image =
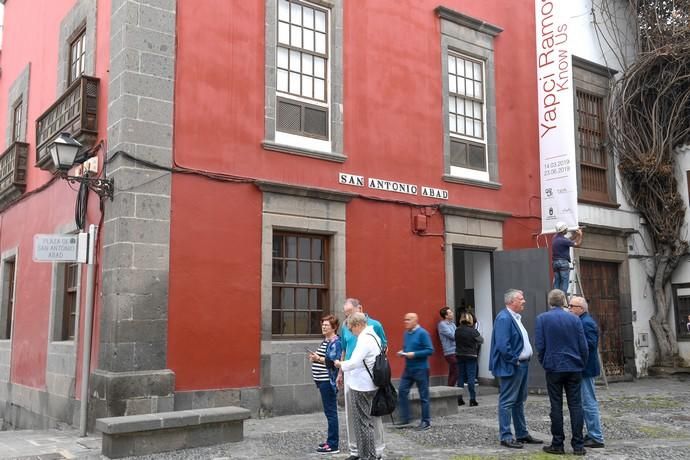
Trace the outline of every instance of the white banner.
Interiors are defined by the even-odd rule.
[[[576,166],[574,120],[572,63],[569,43],[570,38],[568,26],[569,12],[566,4],[568,0],[535,0],[536,18],[536,45],[538,88],[540,163],[542,218],[542,233],[555,233],[555,224],[560,221],[565,222],[569,228],[578,228]]]

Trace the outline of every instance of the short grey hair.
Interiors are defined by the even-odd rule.
[[[581,299],[582,304],[581,305],[584,311],[587,312],[588,312],[588,303],[585,297],[580,295],[575,295],[571,296],[571,302],[572,300],[572,299],[577,298]]]
[[[365,314],[360,312],[353,312],[345,321],[345,323],[348,328],[351,329],[355,326],[362,325],[367,325],[367,318]]]
[[[552,289],[548,294],[548,302],[549,306],[559,307],[563,307],[567,306],[566,298],[566,294],[562,290],[558,289]]]
[[[523,291],[516,289],[510,289],[505,292],[504,297],[504,301],[505,305],[508,305],[512,303],[515,297],[519,294],[523,294]]]
[[[361,307],[361,303],[359,299],[355,298],[348,298],[345,300],[345,304],[349,303],[350,304],[355,308]]]

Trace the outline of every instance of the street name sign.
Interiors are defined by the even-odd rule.
[[[34,235],[33,259],[36,262],[86,262],[86,256],[88,244],[88,234],[84,233],[66,235],[64,234],[38,234]]]

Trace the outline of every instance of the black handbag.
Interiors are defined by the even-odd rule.
[[[398,396],[395,388],[390,382],[385,386],[379,387],[372,401],[371,416],[383,416],[392,414],[396,410]]]

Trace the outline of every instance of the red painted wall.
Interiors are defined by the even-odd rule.
[[[173,180],[173,209],[171,227],[170,289],[169,293],[168,364],[176,372],[176,386],[177,390],[255,386],[259,384],[260,309],[261,269],[261,219],[262,195],[253,185],[241,185],[215,182],[194,176],[174,175]]]
[[[33,235],[39,233],[54,233],[59,226],[73,222],[76,193],[65,181],[58,180],[44,190],[33,194],[0,214],[0,253],[18,246],[16,286],[12,340],[11,382],[37,388],[45,388],[45,369],[49,332],[50,299],[52,268],[50,263],[36,263],[32,261]],[[8,108],[14,101],[8,101],[9,88],[27,64],[31,63],[29,87],[26,141],[30,144],[27,177],[27,193],[40,188],[50,181],[51,174],[33,167],[35,159],[35,120],[61,95],[56,93],[59,37],[60,22],[75,4],[75,0],[27,0],[6,2],[5,8],[0,85],[0,136],[3,151],[8,146],[4,144]],[[101,79],[99,99],[99,139],[105,136],[107,124],[107,70],[109,63],[109,34],[110,0],[99,0],[97,7],[97,29],[95,75]],[[86,223],[98,223],[100,216],[97,197],[91,194]],[[82,275],[82,303],[85,295],[85,271]]]
[[[444,238],[436,236],[417,236],[412,231],[412,217],[418,211],[402,205],[361,200],[353,200],[347,207],[347,241],[346,245],[347,267],[347,295],[361,299],[367,313],[381,322],[387,335],[390,349],[396,351],[402,349],[403,337],[403,315],[408,312],[416,312],[419,316],[420,324],[431,334],[436,352],[441,349],[436,330],[439,309],[445,304]],[[432,375],[447,372],[441,365],[444,361],[441,353],[435,353],[431,359]],[[442,217],[435,213],[428,233],[442,232]],[[402,372],[404,363],[402,359],[390,358],[394,373]]]
[[[503,211],[517,216],[506,223],[504,248],[534,247],[533,233],[538,232],[539,194],[536,94],[534,62],[534,3],[529,0],[446,0],[442,5],[504,28],[495,41],[497,135],[501,189],[495,190],[444,182],[440,24],[434,10],[439,4],[438,0],[344,1],[344,152],[349,158],[342,164],[264,150],[265,67],[265,0],[242,1],[208,0],[201,2],[178,2],[174,157],[177,165],[252,178],[359,193],[374,197],[435,205],[435,200],[337,184],[338,171],[448,189],[449,204]],[[200,389],[258,384],[260,297],[259,283],[261,198],[260,193],[177,176],[173,179],[169,361],[176,374],[178,389]],[[384,323],[395,349],[402,343],[402,315],[417,310],[439,349],[435,328],[439,309],[445,302],[445,272],[441,238],[415,236],[410,229],[413,211],[409,206],[355,199],[347,205],[347,295],[362,297],[369,312]],[[243,331],[233,347],[226,349],[217,325],[203,315],[201,324],[192,328],[190,306],[213,304],[233,306],[232,312],[219,305],[213,313],[228,321],[235,312],[242,312]],[[242,242],[225,248],[217,245],[220,230]],[[242,257],[242,272],[229,271],[234,262],[227,260],[228,251]],[[438,375],[446,373],[440,354],[432,359],[432,372]],[[444,232],[441,215],[434,215],[430,232]],[[214,252],[207,260],[195,254],[197,244]],[[204,204],[197,197],[210,192],[219,198]],[[232,361],[233,372],[228,372],[224,363],[239,356],[247,359]],[[403,363],[393,362],[398,373]]]

